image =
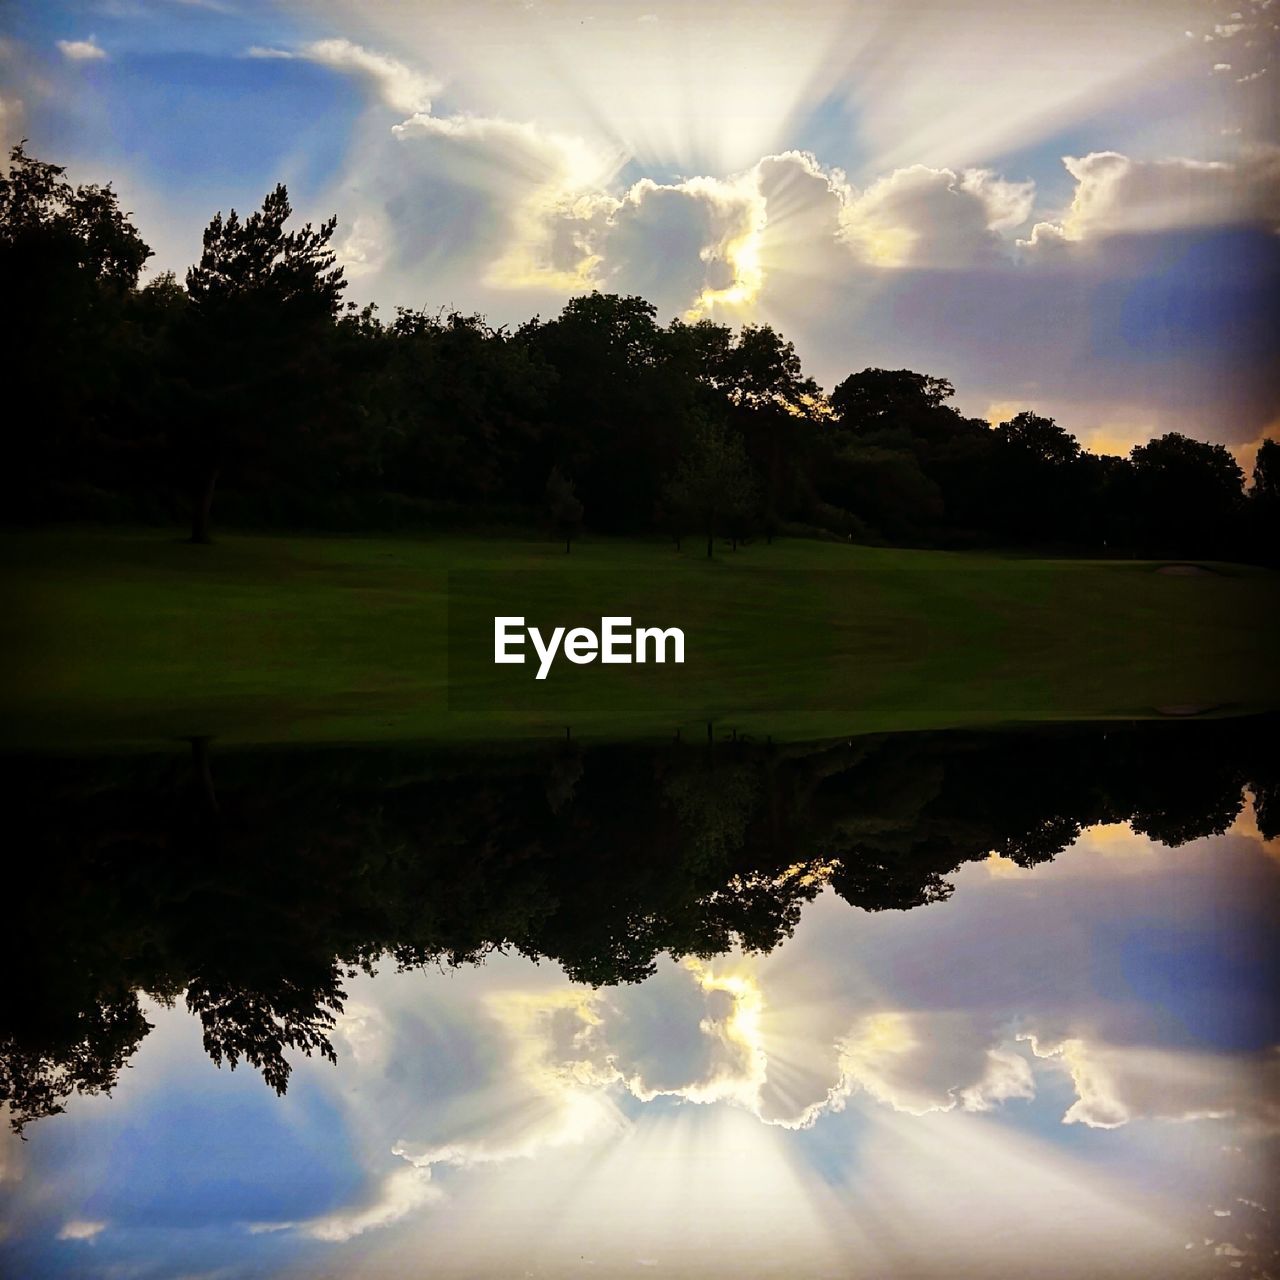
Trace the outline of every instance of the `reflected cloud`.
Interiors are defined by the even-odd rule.
[[[711,771],[701,750],[581,751],[573,796],[548,804],[545,752],[436,770],[420,756],[312,759],[219,756],[211,766],[227,841],[218,856],[237,893],[219,894],[219,933],[195,959],[206,989],[247,982],[251,1005],[296,998],[303,976],[328,1000],[332,938],[364,937],[383,897],[351,899],[344,875],[383,882],[397,931],[378,972],[346,973],[331,1032],[335,1063],[289,1055],[290,1093],[277,1101],[255,1076],[214,1069],[190,1013],[149,1002],[139,1013],[156,1027],[107,1097],[66,1098],[74,1120],[38,1119],[7,1173],[4,1260],[36,1258],[54,1276],[91,1249],[104,1268],[136,1258],[140,1229],[169,1275],[216,1256],[264,1275],[331,1268],[350,1276],[389,1277],[420,1256],[440,1275],[630,1271],[643,1261],[677,1274],[768,1276],[774,1268],[941,1276],[961,1256],[993,1278],[1025,1274],[1028,1257],[1065,1258],[1062,1276],[1200,1275],[1213,1260],[1263,1257],[1270,1149],[1280,1116],[1280,1036],[1270,987],[1277,890],[1264,723],[1045,730],[1043,736],[921,735],[762,750],[729,743]],[[166,823],[182,811],[173,759],[44,766],[66,788],[142,832],[152,808]],[[152,832],[172,892],[140,905],[146,938],[159,939],[176,911],[170,964],[207,910],[208,858],[197,889],[181,878],[189,846]],[[241,938],[263,948],[260,972],[224,946],[232,902],[269,913],[277,875],[295,905],[302,875],[325,883],[324,904]],[[467,921],[537,926],[517,944],[486,949]],[[764,912],[755,950],[735,945],[722,920]],[[45,824],[73,858],[79,809],[63,805]],[[426,943],[441,928],[457,950],[442,970]],[[408,840],[416,830],[451,832],[447,851]],[[717,803],[717,779],[741,802],[730,812]],[[315,826],[359,835],[326,846]],[[613,985],[572,983],[574,965]],[[260,843],[234,816],[267,823]],[[795,910],[778,933],[778,894]],[[386,839],[370,846],[371,808]]]
[[[1014,983],[996,1005],[983,997],[988,975],[982,967],[933,1010],[912,1006],[910,989],[895,989],[895,953],[877,958],[876,938],[840,928],[822,901],[814,905],[809,931],[767,958],[667,964],[645,986],[598,992],[553,983],[528,992],[508,985],[509,973],[474,1006],[500,1026],[504,1057],[494,1074],[501,1087],[464,1092],[447,1107],[460,1118],[455,1132],[425,1143],[402,1137],[391,1152],[415,1166],[383,1181],[376,1205],[303,1226],[313,1235],[390,1224],[427,1202],[450,1214],[473,1197],[454,1176],[447,1194],[435,1180],[441,1168],[480,1176],[487,1167],[563,1160],[571,1149],[590,1162],[593,1185],[632,1165],[661,1132],[676,1140],[684,1104],[697,1113],[736,1113],[744,1119],[699,1129],[701,1144],[717,1131],[743,1141],[745,1119],[781,1133],[818,1133],[856,1118],[919,1154],[922,1181],[935,1188],[948,1167],[948,1151],[981,1151],[981,1167],[1018,1165],[1022,1187],[1066,1179],[1097,1247],[1103,1218],[1135,1225],[1164,1248],[1176,1230],[1116,1207],[1132,1193],[1097,1191],[1095,1170],[1071,1169],[1070,1157],[1050,1154],[1051,1132],[1042,1121],[1111,1132],[1144,1120],[1215,1124],[1203,1140],[1216,1149],[1224,1124],[1239,1142],[1273,1133],[1280,1113],[1280,1049],[1213,1053],[1172,1043],[1108,1042],[1109,1033],[1152,1035],[1133,1022],[1127,992],[1094,990],[1082,1004],[1074,964],[1058,968],[1079,940],[1077,920],[1116,893],[1150,896],[1152,879],[1193,877],[1204,887],[1229,871],[1223,858],[1255,858],[1267,842],[1255,837],[1256,823],[1243,814],[1228,836],[1197,840],[1177,851],[1162,850],[1124,824],[1091,828],[1052,868],[1000,870],[980,862],[943,911],[962,903],[989,927],[1003,918],[1004,936],[988,931],[987,942],[1005,965],[1020,948],[1048,949],[1060,988]],[[874,1141],[857,1158],[860,1180],[874,1178],[884,1196],[887,1167],[873,1160]],[[700,1165],[680,1144],[660,1176]],[[1025,890],[1041,899],[1055,882],[1054,901],[1025,916]],[[933,1117],[942,1125],[927,1140],[909,1127]],[[1055,1108],[1056,1078],[1068,1081],[1072,1100]],[[1090,1035],[1055,1036],[1054,1026],[1096,1027]],[[1093,926],[1124,915],[1123,904],[1108,904]],[[1001,1118],[999,1131],[972,1127],[981,1116]],[[357,1049],[341,1070],[364,1069]],[[902,1163],[903,1146],[894,1145],[893,1165]],[[905,1179],[889,1178],[906,1199]],[[410,1092],[398,1112],[411,1115]],[[1183,903],[1184,885],[1167,901]]]
[[[431,110],[431,100],[443,87],[439,81],[415,71],[396,59],[370,50],[342,37],[311,42],[296,50],[252,45],[245,53],[249,58],[287,60],[298,59],[367,79],[382,102],[391,109],[409,114],[426,113]]]
[[[1153,1049],[1089,1045],[1074,1037],[1052,1045],[1042,1045],[1035,1035],[1026,1036],[1036,1056],[1059,1064],[1070,1076],[1078,1098],[1063,1116],[1063,1122],[1110,1130],[1137,1119],[1186,1121],[1234,1118],[1253,1121],[1273,1132],[1280,1119],[1280,1045],[1257,1055],[1211,1055]]]

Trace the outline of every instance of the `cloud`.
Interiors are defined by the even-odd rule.
[[[342,1045],[355,1063],[363,1069],[370,1070],[378,1069],[385,1064],[390,1035],[384,1016],[377,1008],[355,1001],[348,1001],[333,1027],[333,1038],[336,1044]]]
[[[998,232],[1019,226],[1030,215],[1035,189],[1033,182],[1013,183],[999,178],[989,170],[954,171],[915,165],[877,180],[848,204],[844,212],[844,236],[865,263],[888,267],[951,268],[977,266],[998,261],[1007,255],[1006,244]]]
[[[442,1192],[432,1184],[430,1168],[411,1164],[407,1167],[395,1170],[383,1178],[370,1199],[363,1205],[296,1222],[252,1223],[247,1227],[252,1234],[264,1234],[282,1231],[295,1231],[309,1238],[330,1243],[345,1242],[372,1230],[385,1227],[399,1221],[414,1211],[442,1199]]]
[[[6,158],[9,149],[23,137],[25,113],[24,104],[22,98],[0,94],[0,146]]]
[[[1257,1054],[1226,1055],[1176,1051],[1147,1046],[1101,1046],[1073,1037],[1046,1046],[1034,1034],[1025,1037],[1038,1058],[1052,1061],[1071,1077],[1077,1099],[1063,1116],[1063,1122],[1110,1130],[1139,1119],[1182,1121],[1231,1118],[1252,1122],[1273,1133],[1280,1127],[1280,1047]]]
[[[769,152],[738,172],[635,178],[636,160],[616,138],[605,143],[589,112],[565,126],[474,111],[439,115],[415,109],[389,131],[372,119],[349,151],[353,164],[330,194],[340,216],[339,253],[359,296],[388,305],[458,307],[510,325],[594,288],[645,296],[661,315],[772,323],[795,342],[810,371],[828,387],[861,365],[919,368],[952,378],[962,410],[998,400],[1055,416],[1084,441],[1122,450],[1168,429],[1239,444],[1256,439],[1280,413],[1280,388],[1268,373],[1274,352],[1261,317],[1280,259],[1269,231],[1240,243],[1240,221],[1271,207],[1276,162],[1267,151],[1212,163],[1188,160],[1140,161],[1112,151],[1069,160],[1076,185],[1070,205],[1057,219],[1035,218],[1036,184],[986,167],[908,165],[855,187],[841,170],[804,151]],[[405,108],[425,105],[422,93],[394,93],[388,98]],[[344,42],[334,60],[351,63],[357,46]]]
[[[927,1015],[885,1011],[861,1018],[841,1045],[841,1084],[833,1091],[832,1102],[860,1088],[878,1102],[916,1116],[959,1108],[983,1112],[1008,1099],[1035,1097],[1032,1074],[1025,1060],[992,1043],[992,1032],[981,1020],[945,1012]]]
[[[107,1228],[108,1223],[101,1221],[94,1221],[74,1219],[68,1221],[62,1226],[57,1235],[58,1240],[73,1241],[91,1241]]]
[[[12,1130],[7,1107],[0,1114],[0,1186],[10,1182],[16,1183],[22,1180],[26,1168],[25,1145]]]
[[[646,178],[636,183],[609,212],[597,240],[599,249],[596,273],[603,286],[612,291],[642,294],[656,305],[662,315],[683,314],[694,319],[719,306],[749,306],[764,282],[759,260],[759,238],[765,222],[764,203],[750,174],[736,180],[724,181],[703,177],[663,185]]]
[[[307,61],[362,78],[372,85],[383,103],[394,110],[410,114],[430,112],[432,98],[442,90],[441,82],[415,71],[396,59],[367,49],[345,38],[331,38],[308,43],[295,50],[253,45],[246,53],[251,58]]]
[[[382,246],[380,265],[400,274],[438,267],[503,290],[541,288],[567,294],[590,287],[595,263],[594,234],[613,202],[603,192],[603,186],[617,166],[617,158],[594,150],[574,137],[539,128],[533,124],[466,116],[437,117],[419,114],[393,127],[394,155],[378,152],[373,173],[360,184],[382,188],[381,208],[375,211],[377,231],[371,233]]]
[[[1113,235],[1158,232],[1191,227],[1257,225],[1272,231],[1280,230],[1280,150],[1265,149],[1236,161],[1205,162],[1182,158],[1142,161],[1112,151],[1091,153],[1083,157],[1064,157],[1063,163],[1077,183],[1071,204],[1059,222],[1038,222],[1026,244],[1034,248]]]
[[[89,61],[106,59],[108,55],[96,42],[95,38],[91,36],[86,40],[57,40],[57,46],[67,60],[76,61]]]

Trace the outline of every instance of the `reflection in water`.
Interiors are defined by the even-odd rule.
[[[0,1147],[0,1268],[18,1274],[425,1274],[929,1275],[1264,1275],[1277,1264],[1269,1186],[1280,1108],[1274,978],[1278,800],[1273,721],[1257,720],[891,736],[800,747],[736,743],[436,754],[398,750],[222,752],[201,741],[159,756],[9,761],[7,813],[27,844],[9,889],[21,908],[3,938],[0,1086],[14,1129]]]

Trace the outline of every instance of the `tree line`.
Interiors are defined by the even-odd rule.
[[[0,184],[0,273],[9,379],[4,508],[11,523],[61,520],[189,521],[193,541],[208,541],[217,518],[233,523],[344,530],[436,526],[551,527],[569,549],[583,527],[606,534],[662,533],[706,546],[791,533],[906,546],[1003,546],[1118,554],[1280,560],[1280,443],[1262,444],[1250,486],[1226,448],[1169,432],[1121,457],[1092,455],[1056,421],[1026,410],[995,426],[956,410],[949,380],[908,370],[861,369],[826,393],[804,372],[794,346],[768,324],[733,328],[708,320],[662,324],[647,300],[596,292],[571,299],[556,317],[495,329],[482,316],[398,307],[392,317],[344,300],[346,283],[334,249],[335,220],[293,229],[287,189],[279,185],[250,216],[215,214],[204,232],[202,254],[180,282],[172,272],[141,282],[151,252],[110,186],[68,184],[63,169],[16,146]]]

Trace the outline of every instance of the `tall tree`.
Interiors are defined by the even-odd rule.
[[[1280,441],[1265,438],[1259,447],[1253,471],[1253,485],[1249,498],[1251,555],[1269,564],[1280,564]]]
[[[292,212],[285,186],[279,185],[267,196],[261,209],[242,220],[234,209],[226,219],[219,211],[204,232],[202,260],[187,273],[186,284],[190,300],[183,352],[190,391],[182,431],[192,493],[192,542],[208,542],[215,487],[225,470],[241,471],[253,461],[267,461],[298,441],[330,407],[325,349],[334,332],[346,283],[331,246],[337,219],[289,232],[284,228]]]

